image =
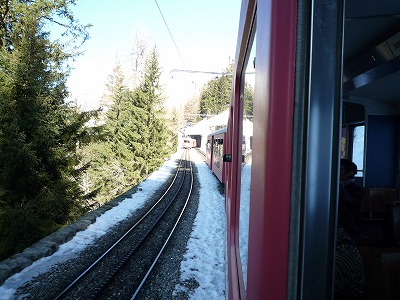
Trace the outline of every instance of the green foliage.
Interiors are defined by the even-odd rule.
[[[21,250],[56,229],[74,219],[84,211],[83,203],[84,195],[79,186],[79,178],[86,166],[80,164],[80,157],[77,146],[88,143],[95,130],[89,130],[85,125],[94,113],[80,113],[64,101],[67,95],[65,84],[67,74],[63,66],[70,55],[65,53],[63,44],[51,42],[43,27],[52,14],[58,14],[54,9],[60,9],[59,16],[67,14],[64,6],[75,1],[2,1],[0,5],[1,16],[0,45],[0,259]],[[68,21],[73,17],[67,15]]]
[[[108,87],[111,94],[112,105],[110,107],[105,116],[104,133],[102,140],[96,143],[89,145],[86,149],[88,162],[90,162],[88,173],[91,180],[91,189],[98,191],[96,202],[103,203],[111,199],[128,187],[138,183],[141,178],[142,168],[143,164],[139,164],[140,158],[135,159],[141,151],[140,136],[141,126],[135,117],[134,111],[132,105],[131,93],[124,83],[125,78],[118,64],[109,80]]]
[[[143,81],[139,88],[135,91],[135,95],[133,105],[139,110],[146,112],[146,115],[144,120],[145,128],[145,132],[142,133],[143,142],[142,142],[146,149],[144,158],[146,162],[146,173],[150,173],[159,167],[166,157],[171,153],[171,149],[167,148],[168,137],[172,134],[167,126],[167,122],[165,118],[165,112],[163,106],[163,99],[160,93],[160,84],[159,82],[161,74],[158,59],[158,55],[156,49],[152,50],[145,64],[145,73]]]
[[[181,124],[186,121],[189,124],[194,124],[202,120],[202,119],[199,114],[200,112],[200,97],[196,96],[193,97],[193,98],[188,101],[185,105],[184,110],[184,114],[180,116],[180,119],[176,121]]]
[[[207,115],[215,115],[220,113],[228,109],[231,100],[232,88],[232,79],[233,65],[230,65],[225,71],[221,77],[216,77],[208,82],[206,86],[202,91],[200,95],[200,114]],[[247,83],[245,83],[245,92],[244,113],[246,116],[251,118],[253,109],[253,92],[251,86]]]
[[[159,83],[161,72],[159,65],[157,52],[154,48],[145,62],[144,75],[138,87],[132,90],[125,84],[126,80],[120,65],[117,65],[109,79],[108,86],[111,104],[105,115],[104,138],[101,142],[92,144],[86,148],[87,160],[92,162],[88,172],[91,182],[91,189],[99,192],[95,200],[100,203],[106,202],[141,181],[160,166],[175,147],[170,147],[177,144],[172,140],[173,136],[169,128],[162,105],[161,89]]]
[[[253,121],[253,112],[254,94],[253,89],[246,81],[245,85],[244,100],[244,116],[248,118],[251,121]]]
[[[59,37],[63,39],[65,46],[71,47],[71,50],[77,50],[82,43],[87,40],[89,36],[87,30],[91,25],[82,25],[75,19],[70,7],[76,5],[76,0],[34,0],[30,1],[24,0],[2,0],[0,3],[0,47],[5,48],[11,51],[15,48],[14,44],[18,42],[19,38],[23,34],[29,18],[34,18],[36,23],[40,28],[41,32],[45,32],[43,28],[47,25],[53,26],[52,30],[55,30],[55,25],[57,25],[58,33]],[[59,55],[73,57],[77,53],[67,53],[63,51],[57,54]]]
[[[232,75],[223,75],[223,76],[215,78],[208,82],[206,88],[205,87],[201,93],[200,100],[200,114],[215,115],[220,113],[229,107],[231,93],[232,79]]]

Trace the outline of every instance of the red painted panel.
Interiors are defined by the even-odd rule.
[[[291,168],[292,146],[292,127],[294,92],[296,8],[296,1],[290,0],[279,0],[275,1],[257,1],[257,51],[254,114],[253,153],[253,164],[252,168],[249,249],[247,299],[286,299],[287,282],[289,227],[290,213]]]
[[[231,104],[231,115],[228,123],[227,134],[225,145],[226,153],[231,153],[233,158],[232,163],[227,164],[227,171],[229,175],[226,181],[225,185],[227,221],[228,223],[227,234],[228,250],[228,278],[229,284],[228,299],[244,299],[243,293],[244,293],[243,279],[240,272],[241,269],[238,249],[239,245],[238,240],[239,225],[238,218],[238,201],[237,197],[239,189],[237,182],[240,172],[237,161],[238,153],[238,147],[236,135],[234,134],[238,132],[238,119],[237,112],[240,96],[238,92],[240,85],[240,79],[237,77],[234,78],[234,88],[235,92],[233,100]],[[240,141],[240,149],[241,147],[241,139]]]
[[[228,296],[229,299],[245,299],[243,280],[240,263],[239,252],[239,243],[238,239],[239,231],[239,225],[238,218],[239,212],[238,197],[241,186],[237,184],[240,177],[242,149],[242,141],[240,138],[241,127],[240,96],[241,78],[247,47],[249,45],[250,31],[252,27],[256,0],[243,0],[242,3],[239,28],[238,33],[238,40],[235,59],[235,68],[233,78],[233,95],[231,102],[229,119],[227,128],[226,143],[223,145],[227,153],[232,155],[232,162],[225,165],[226,175],[225,187],[227,220],[228,266],[228,281],[229,285]]]

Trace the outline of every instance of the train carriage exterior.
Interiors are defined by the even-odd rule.
[[[209,167],[211,169],[212,147],[212,135],[208,135],[207,137],[206,148],[206,163]]]
[[[228,299],[335,299],[334,286],[338,198],[339,192],[339,163],[341,156],[357,162],[358,170],[356,181],[365,191],[365,213],[372,217],[367,222],[376,224],[379,232],[356,244],[362,255],[365,272],[364,299],[400,299],[400,213],[389,215],[392,235],[390,241],[382,234],[382,223],[387,221],[386,215],[373,219],[377,205],[384,214],[389,206],[395,212],[400,179],[400,116],[400,2],[385,0],[310,1],[296,0],[243,0],[242,3],[233,76],[233,90],[230,107],[230,115],[223,149],[230,159],[224,162],[226,174],[225,187],[227,219]],[[244,180],[245,171],[242,167],[242,144],[243,136],[245,84],[249,78],[254,82],[252,157],[250,180]],[[248,216],[243,215],[243,204],[250,202]],[[246,190],[250,191],[248,199],[244,199]]]
[[[194,148],[198,145],[197,144],[196,140],[190,137],[185,137],[183,141],[183,145],[182,146],[183,148],[188,149]]]
[[[224,142],[226,135],[226,128],[222,128],[208,135],[207,139],[206,152],[206,159],[208,166],[209,164],[210,169],[215,175],[221,183],[225,183],[225,163],[223,162],[223,158],[225,153]]]

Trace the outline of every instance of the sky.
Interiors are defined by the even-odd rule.
[[[224,299],[226,283],[226,263],[225,259],[226,235],[226,220],[224,202],[224,197],[217,190],[219,183],[216,177],[212,174],[200,155],[190,149],[191,159],[196,165],[200,182],[199,203],[198,212],[194,222],[193,230],[188,241],[186,253],[180,267],[181,273],[181,282],[193,277],[200,285],[191,294],[190,299]],[[36,275],[48,271],[53,265],[65,261],[74,256],[107,232],[108,228],[127,218],[136,210],[143,206],[157,189],[162,185],[164,181],[174,170],[177,164],[175,159],[179,158],[182,150],[178,150],[176,154],[161,167],[138,186],[138,190],[131,198],[127,198],[118,205],[100,216],[85,230],[77,233],[73,239],[59,246],[59,250],[50,256],[42,258],[20,272],[9,278],[0,288],[0,300],[7,300],[16,299],[13,295],[16,289],[26,282],[32,279],[32,274]],[[185,290],[184,286],[178,285],[174,288],[176,293]]]
[[[75,60],[68,84],[71,94],[71,98],[77,100],[78,104],[85,108],[96,108],[105,90],[105,82],[118,61],[128,69],[130,64],[130,59],[136,35],[145,36],[151,46],[155,45],[159,52],[160,65],[163,71],[163,81],[165,93],[169,100],[178,103],[184,102],[200,89],[204,84],[205,80],[210,80],[214,75],[171,71],[175,70],[187,70],[209,72],[221,72],[234,60],[237,38],[241,0],[235,0],[87,0],[78,0],[76,5],[73,9],[75,17],[84,25],[89,23],[94,26],[88,30],[91,37],[83,46],[84,54]]]

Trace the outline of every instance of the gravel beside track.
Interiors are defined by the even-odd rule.
[[[146,205],[132,214],[129,218],[110,229],[108,233],[86,248],[76,257],[53,267],[46,273],[38,275],[17,290],[17,299],[54,299],[62,289],[86,267],[91,262],[96,259],[128,228],[134,224],[144,209],[153,204],[151,200]],[[199,199],[197,189],[199,185],[196,167],[193,163],[194,177],[194,191],[184,214],[184,221],[178,225],[176,234],[172,238],[160,260],[150,276],[148,285],[142,290],[136,299],[188,299],[188,294],[182,293],[176,296],[171,296],[175,287],[180,281],[180,264],[185,253],[188,239],[192,230],[193,223],[197,213]],[[76,222],[64,228],[41,240],[21,253],[14,256],[0,263],[0,284],[14,274],[19,272],[40,258],[50,255],[57,251],[59,245],[71,240],[78,231],[85,230],[90,224],[94,223],[97,217],[117,205],[126,198],[131,197],[138,189],[134,187],[105,205],[87,214]],[[173,175],[168,179],[152,198],[163,195],[164,187],[168,185]],[[199,285],[195,282],[180,283],[188,288],[190,292]]]
[[[193,164],[194,185],[191,198],[179,224],[176,229],[174,234],[171,238],[153,271],[150,275],[145,285],[138,295],[137,299],[188,299],[188,294],[184,293],[180,293],[174,297],[172,294],[176,285],[179,283],[184,286],[187,287],[189,292],[198,287],[198,283],[190,281],[188,282],[180,282],[180,264],[186,251],[187,242],[192,231],[192,227],[198,210],[199,198],[198,189],[199,191],[199,184],[196,166]]]

